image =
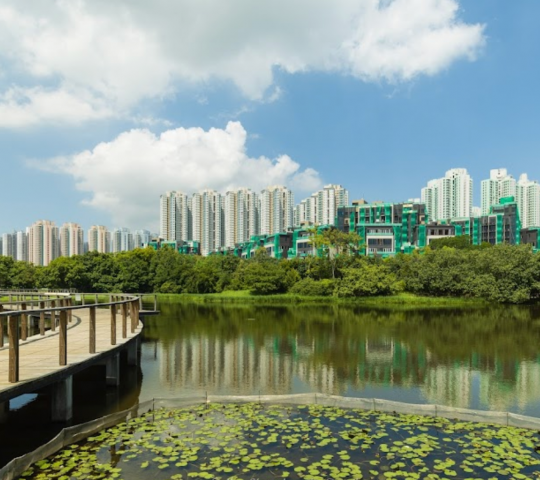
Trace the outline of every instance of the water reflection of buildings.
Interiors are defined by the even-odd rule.
[[[175,389],[190,386],[217,392],[227,391],[278,394],[290,392],[293,367],[293,361],[290,354],[279,354],[274,344],[268,343],[256,346],[250,338],[240,337],[230,340],[223,340],[219,338],[197,337],[187,337],[177,340],[172,347],[161,348],[160,359],[160,370],[161,380]]]
[[[412,348],[404,343],[385,337],[350,339],[345,347],[332,345],[332,338],[305,339],[294,335],[284,337],[267,335],[261,342],[248,335],[226,339],[193,335],[159,347],[160,374],[161,382],[176,391],[193,388],[223,393],[282,394],[298,391],[300,384],[311,391],[341,394],[348,390],[361,390],[367,387],[383,387],[420,388],[427,402],[466,408],[473,404],[473,394],[481,406],[499,410],[522,409],[540,397],[540,363],[533,361],[517,361],[499,362],[472,355],[470,359],[453,362],[439,360],[427,348],[419,346]]]
[[[427,371],[424,383],[421,387],[423,393],[429,403],[452,406],[462,408],[468,408],[471,404],[471,371],[468,366],[454,365],[432,365]]]
[[[428,359],[424,352],[412,353],[403,345],[388,339],[380,339],[356,341],[348,348],[354,350],[354,359],[346,354],[342,364],[324,356],[326,345],[321,345],[314,341],[307,342],[295,336],[286,338],[269,336],[261,343],[255,343],[251,337],[243,336],[225,340],[218,337],[187,336],[176,340],[173,344],[159,345],[160,379],[172,389],[199,388],[217,392],[264,392],[270,394],[281,394],[293,391],[293,382],[304,383],[311,390],[339,394],[351,387],[359,389],[369,385],[387,386],[396,384],[408,387],[417,385],[419,380],[424,377]]]
[[[472,388],[475,381],[478,385],[478,402],[483,408],[487,407],[497,411],[524,410],[530,403],[538,401],[540,394],[540,364],[532,361],[522,361],[496,362],[480,366],[474,361],[450,365],[434,365],[429,369],[422,391],[429,402],[464,408],[470,407],[472,403]]]

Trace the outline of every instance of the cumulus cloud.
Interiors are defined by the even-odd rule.
[[[286,72],[326,71],[355,76],[364,81],[407,81],[419,75],[434,75],[460,59],[474,60],[485,41],[483,25],[466,23],[461,20],[458,0],[307,0],[260,2],[249,0],[203,0],[199,1],[177,0],[27,0],[3,0],[0,10],[0,73],[13,88],[35,88],[74,98],[85,108],[70,107],[64,115],[40,108],[31,98],[26,101],[13,100],[9,92],[0,92],[0,108],[10,116],[0,126],[20,126],[64,118],[67,122],[124,114],[145,98],[164,98],[185,86],[203,86],[215,80],[233,83],[250,100],[272,101],[279,97],[280,91],[273,83],[276,68]],[[24,94],[29,97],[34,90],[30,89]]]
[[[71,156],[52,159],[39,164],[41,168],[73,176],[78,189],[90,195],[84,202],[90,206],[110,213],[116,225],[138,228],[144,226],[157,227],[159,196],[167,190],[183,191],[188,194],[210,187],[224,193],[229,189],[248,186],[257,192],[272,184],[289,185],[297,194],[310,193],[320,187],[322,183],[318,173],[310,168],[302,170],[299,164],[285,154],[273,160],[266,157],[251,158],[246,153],[246,132],[240,122],[229,122],[225,129],[180,128],[166,131],[158,136],[145,129],[135,129],[121,134],[111,142],[101,143],[91,150],[81,152]]]

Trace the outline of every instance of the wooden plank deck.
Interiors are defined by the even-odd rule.
[[[0,348],[0,400],[13,397],[24,393],[30,393],[32,389],[48,383],[53,383],[57,379],[83,369],[86,364],[94,363],[105,357],[115,349],[119,350],[141,333],[143,325],[139,320],[135,333],[131,333],[131,319],[127,318],[127,337],[122,339],[122,316],[119,308],[116,317],[116,346],[111,345],[111,314],[109,309],[96,309],[96,354],[89,354],[90,322],[90,309],[73,310],[73,322],[68,324],[67,337],[67,366],[59,366],[59,329],[55,332],[47,331],[45,336],[35,335],[20,343],[20,353],[19,382],[15,383],[9,383],[9,345]]]

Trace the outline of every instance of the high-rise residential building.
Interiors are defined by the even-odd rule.
[[[111,252],[116,253],[124,251],[128,251],[132,249],[133,238],[130,230],[126,228],[114,228],[111,234]]]
[[[481,215],[489,215],[491,206],[498,205],[501,198],[512,196],[516,197],[516,191],[517,181],[510,175],[508,175],[507,170],[503,168],[490,170],[490,178],[482,181],[481,184]]]
[[[60,255],[63,256],[70,257],[76,255],[82,255],[84,252],[84,235],[82,227],[76,223],[64,223],[60,228]]]
[[[333,225],[336,223],[337,213],[337,208],[348,205],[349,197],[348,192],[342,185],[326,185],[325,187],[316,194],[317,196],[317,212],[316,223],[323,225]]]
[[[312,225],[316,216],[316,210],[317,200],[315,195],[313,195],[301,201],[294,209],[294,226]]]
[[[36,222],[28,228],[28,261],[39,266],[47,266],[53,260],[58,257],[60,253],[59,230],[53,221],[42,220]]]
[[[421,199],[426,205],[427,212],[430,220],[439,220],[462,217],[470,217],[472,212],[473,203],[473,181],[465,168],[457,168],[446,171],[445,177],[429,181],[426,187],[422,188]]]
[[[224,203],[224,224],[225,246],[233,248],[238,243],[249,241],[250,237],[259,234],[259,228],[258,195],[247,188],[243,188],[236,190],[231,190],[226,193]]]
[[[14,234],[6,233],[2,235],[2,248],[1,253],[3,256],[10,257],[16,259],[17,255],[17,251],[16,232],[12,233]]]
[[[342,185],[325,185],[320,191],[314,193],[309,197],[303,200],[295,207],[294,214],[294,225],[299,226],[308,224],[315,225],[334,225],[337,217],[337,209],[343,206],[347,206],[349,202],[349,196],[348,192]]]
[[[201,251],[202,255],[207,255],[211,252],[219,249],[224,246],[224,204],[222,195],[216,191],[212,190],[204,190],[200,195],[200,199],[201,203],[200,207],[201,211]]]
[[[261,192],[259,212],[260,220],[260,234],[267,234],[269,235],[286,231],[294,226],[294,195],[292,191],[283,186],[269,186]]]
[[[516,187],[516,199],[520,216],[522,228],[535,227],[540,227],[540,184],[536,181],[529,180],[527,174],[521,174]]]
[[[28,262],[28,236],[27,232],[23,231],[16,231],[16,260]]]
[[[151,239],[152,236],[150,231],[146,230],[138,230],[134,232],[133,237],[133,244],[134,248],[142,248],[150,243]]]
[[[203,256],[224,246],[225,237],[224,228],[224,200],[221,194],[214,190],[205,190],[201,192],[193,194],[191,199],[192,237],[190,240],[200,242],[201,246],[201,253]]]
[[[168,241],[188,240],[191,236],[190,227],[190,199],[186,194],[174,191],[164,193],[160,198],[160,237]]]
[[[203,235],[203,218],[202,197],[202,193],[194,193],[191,198],[189,205],[190,209],[191,229],[191,236],[190,240],[201,242]]]
[[[133,250],[134,246],[134,240],[133,235],[128,228],[118,228],[113,230],[111,237],[111,252],[116,253],[124,251],[128,251]]]
[[[95,225],[89,229],[88,234],[88,251],[96,251],[100,253],[109,253],[111,250],[110,245],[111,241],[111,237],[110,233],[105,226]]]

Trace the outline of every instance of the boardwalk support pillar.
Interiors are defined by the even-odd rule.
[[[109,357],[106,362],[106,386],[114,386],[118,387],[120,383],[120,354],[116,354]]]
[[[0,403],[0,423],[4,423],[7,418],[8,414],[9,414],[10,408],[9,400]]]
[[[69,376],[64,379],[56,383],[52,387],[51,397],[52,415],[52,422],[69,422],[73,417],[73,376]]]
[[[139,337],[136,337],[135,339],[131,341],[127,348],[127,353],[128,357],[127,361],[129,366],[137,366],[138,364],[138,353],[139,341]]]

